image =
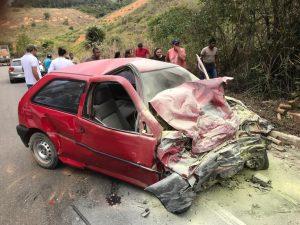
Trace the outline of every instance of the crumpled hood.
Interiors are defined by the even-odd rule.
[[[197,154],[209,151],[232,137],[238,129],[239,125],[239,121],[224,98],[224,90],[222,84],[228,82],[226,81],[233,78],[224,77],[208,80],[201,80],[193,82],[188,82],[174,88],[163,91],[156,95],[150,102],[151,105],[160,117],[172,127],[193,140],[192,147],[192,153]]]
[[[218,78],[210,80],[191,82],[185,83],[178,87],[166,90],[156,95],[150,102],[150,103],[159,116],[157,119],[161,121],[165,128],[162,134],[161,140],[158,146],[156,155],[165,168],[171,175],[150,186],[145,189],[158,197],[167,210],[174,213],[181,213],[188,209],[196,195],[194,194],[212,185],[221,179],[231,177],[241,170],[246,166],[252,169],[267,169],[269,164],[266,150],[269,143],[264,139],[273,128],[273,126],[250,110],[241,102],[233,98],[227,97],[225,99],[222,83],[226,82],[229,78]]]

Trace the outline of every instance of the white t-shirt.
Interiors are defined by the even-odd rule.
[[[32,71],[32,67],[37,67],[38,74],[41,79],[41,73],[39,67],[39,62],[37,58],[32,54],[30,53],[26,53],[21,59],[21,63],[22,67],[23,67],[26,84],[33,85],[37,82],[37,81],[34,76]]]
[[[215,47],[212,49],[208,48],[210,47],[208,46],[204,48],[203,48],[201,52],[203,62],[206,63],[215,63],[215,57],[218,53],[218,49]]]
[[[63,57],[59,57],[55,59],[51,62],[51,63],[49,67],[48,72],[49,73],[53,71],[61,69],[69,66],[74,65],[72,61]]]

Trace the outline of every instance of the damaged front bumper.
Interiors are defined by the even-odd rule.
[[[269,165],[268,159],[266,151],[268,143],[265,137],[273,128],[269,123],[250,110],[238,100],[227,97],[227,101],[235,116],[239,121],[238,129],[233,137],[229,138],[224,143],[220,144],[212,150],[197,154],[192,153],[192,141],[190,137],[187,137],[186,133],[175,130],[163,132],[162,139],[157,153],[158,157],[167,170],[172,174],[145,189],[155,195],[160,200],[167,210],[173,213],[181,213],[187,210],[191,205],[197,193],[216,183],[222,179],[231,177],[241,171],[245,166],[256,170],[267,169]]]

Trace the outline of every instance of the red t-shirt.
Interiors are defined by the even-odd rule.
[[[150,54],[149,50],[146,48],[137,48],[135,51],[135,56],[138,57],[146,58],[148,54],[149,55]]]

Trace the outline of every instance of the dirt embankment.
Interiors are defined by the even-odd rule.
[[[149,1],[150,0],[138,0],[134,2],[112,13],[103,18],[103,20],[104,22],[109,23],[113,22],[119,18],[129,14],[130,13],[141,7]]]

